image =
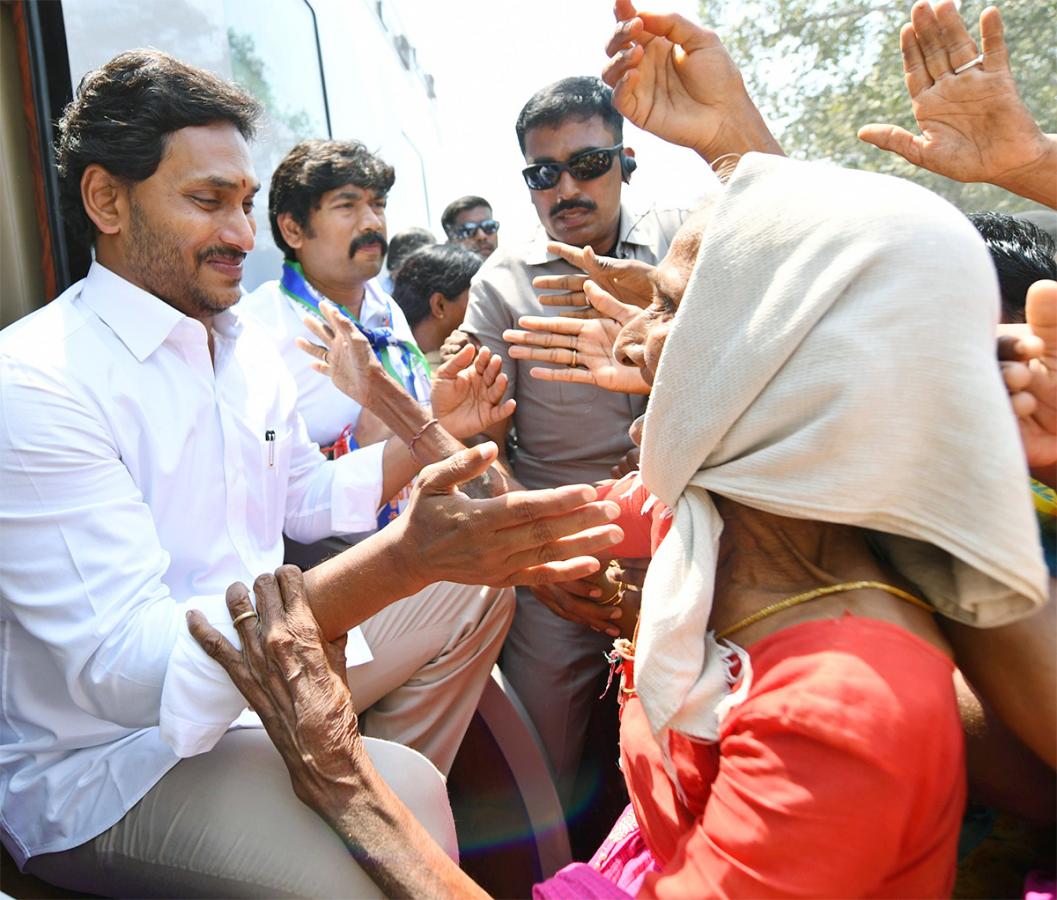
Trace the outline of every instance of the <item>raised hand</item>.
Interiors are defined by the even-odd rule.
[[[434,375],[431,392],[432,410],[443,428],[457,439],[479,434],[492,425],[512,415],[516,405],[514,399],[502,400],[509,379],[501,372],[502,360],[485,347],[478,349],[468,343],[455,355],[439,366]]]
[[[325,299],[318,305],[325,322],[309,314],[302,321],[321,343],[315,344],[302,337],[295,338],[297,347],[314,358],[311,366],[314,370],[331,378],[336,387],[362,406],[368,406],[371,378],[385,372],[367,340],[355,327],[352,322],[339,311],[336,305]]]
[[[547,245],[547,250],[586,273],[554,276],[539,276],[533,279],[533,287],[540,291],[562,291],[555,294],[540,294],[539,299],[544,306],[583,307],[587,305],[583,284],[589,279],[622,302],[642,308],[651,304],[652,286],[648,276],[653,267],[644,262],[597,256],[590,246],[582,248],[553,241]],[[582,317],[582,308],[573,316]]]
[[[1028,464],[1037,478],[1053,486],[1057,486],[1057,397],[1057,282],[1046,280],[1037,282],[1028,289],[1025,326],[1003,326],[1004,333],[999,339],[999,352],[1004,378],[1018,422]]]
[[[666,140],[696,150],[709,164],[726,155],[757,151],[781,154],[780,148],[747,93],[742,77],[715,32],[675,14],[637,13],[631,0],[617,0],[613,10],[619,24],[605,50],[610,59],[601,76],[614,90],[613,105],[634,124]]]
[[[999,10],[989,6],[980,15],[982,58],[978,47],[969,34],[953,0],[940,0],[934,8],[927,0],[921,0],[912,7],[911,22],[902,27],[900,39],[907,88],[920,134],[916,135],[898,126],[872,123],[860,128],[859,138],[923,168],[958,181],[991,183],[1057,208],[1057,137],[1043,134],[1019,96],[1012,74]]]
[[[649,394],[649,386],[637,368],[621,365],[614,359],[613,346],[622,326],[639,312],[637,307],[622,303],[588,280],[584,285],[586,299],[599,314],[597,318],[542,317],[526,316],[518,320],[523,330],[511,329],[503,332],[503,339],[511,345],[509,352],[510,358],[555,363],[567,367],[558,369],[535,367],[529,371],[532,376],[541,380],[594,385],[615,392],[634,394]]]
[[[445,340],[440,349],[441,357],[445,362],[452,358],[464,348],[468,344],[473,343],[469,335],[462,331],[458,330],[453,330]]]
[[[423,469],[415,485],[408,509],[384,531],[395,529],[399,539],[393,551],[403,557],[394,564],[423,574],[427,582],[440,581],[498,586],[542,584],[579,579],[598,571],[599,563],[593,554],[602,554],[622,539],[621,529],[612,523],[619,515],[619,506],[607,501],[594,502],[598,492],[589,485],[573,485],[549,490],[515,491],[491,499],[473,500],[458,488],[482,474],[494,462],[498,452],[495,444],[490,442],[459,452],[446,460]]]

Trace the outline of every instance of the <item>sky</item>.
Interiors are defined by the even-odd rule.
[[[501,225],[501,238],[514,239],[527,235],[537,222],[520,170],[524,165],[517,143],[513,125],[524,102],[542,86],[569,75],[599,74],[606,60],[604,47],[614,27],[611,0],[401,0],[398,5],[401,20],[416,47],[422,68],[434,75],[446,161],[433,192],[442,195],[431,203],[437,211],[457,196],[473,193],[488,198]],[[624,144],[635,149],[639,167],[632,179],[631,195],[641,201],[686,204],[707,192],[713,176],[695,153],[666,143],[629,125],[625,127]],[[666,0],[664,7],[696,19],[697,0]]]

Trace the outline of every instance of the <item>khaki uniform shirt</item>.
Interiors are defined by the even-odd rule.
[[[518,401],[513,421],[518,437],[518,452],[513,467],[515,476],[528,488],[543,488],[582,482],[590,483],[611,477],[610,468],[632,447],[627,428],[644,411],[646,397],[618,394],[588,385],[541,381],[530,376],[529,369],[553,364],[510,359],[502,331],[518,327],[518,319],[523,315],[556,316],[562,308],[541,305],[531,283],[535,276],[579,273],[573,266],[547,252],[548,237],[541,226],[531,242],[513,250],[501,246],[478,272],[471,285],[469,305],[461,328],[503,358],[503,370],[509,378],[508,394]],[[616,256],[657,265],[666,253],[670,243],[689,211],[682,209],[653,209],[637,213],[622,203]]]

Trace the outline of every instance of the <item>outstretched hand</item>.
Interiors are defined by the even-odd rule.
[[[981,53],[968,32],[953,0],[940,0],[934,8],[927,0],[920,0],[912,7],[911,22],[903,26],[900,37],[906,84],[920,134],[916,135],[898,126],[872,123],[860,128],[859,139],[899,155],[912,164],[958,181],[991,183],[1057,207],[1057,165],[1054,161],[1054,140],[1043,133],[1020,98],[1010,68],[1009,54],[1004,40],[1002,19],[996,7],[989,7],[980,14],[982,61],[969,66]],[[1035,171],[1048,162],[1052,170],[1047,176]]]
[[[256,598],[256,616],[249,616],[236,625],[241,643],[240,652],[195,609],[187,614],[188,628],[205,652],[222,666],[256,713],[287,765],[296,796],[331,822],[345,812],[340,786],[350,778],[355,765],[365,763],[356,715],[345,677],[345,635],[331,644],[325,641],[306,598],[302,574],[295,566],[283,566],[273,575],[258,576],[252,588]],[[239,582],[228,587],[226,601],[232,619],[253,611],[248,590]]]
[[[649,394],[650,388],[638,369],[618,363],[613,354],[613,348],[621,328],[640,311],[637,307],[622,303],[590,281],[584,283],[585,297],[599,316],[595,318],[546,317],[526,316],[518,320],[522,330],[510,329],[503,332],[503,339],[510,344],[509,354],[512,358],[554,363],[566,368],[533,367],[529,374],[541,380],[593,385],[614,392],[633,394]]]
[[[740,154],[754,150],[781,154],[780,148],[747,93],[742,77],[715,32],[676,14],[637,13],[631,0],[617,0],[613,10],[619,24],[605,50],[610,59],[601,77],[613,90],[613,105],[632,123],[666,140],[695,150],[709,163],[729,154]]]
[[[463,438],[478,434],[513,414],[516,404],[513,399],[503,400],[508,380],[502,370],[501,358],[493,355],[487,347],[476,348],[468,343],[460,351],[437,368],[432,382],[431,395],[432,410],[443,428],[456,438]]]
[[[385,372],[368,342],[347,317],[342,314],[336,305],[328,300],[322,300],[318,306],[324,321],[312,315],[306,315],[303,319],[304,324],[320,342],[315,344],[300,336],[296,337],[296,346],[314,358],[311,366],[314,370],[331,378],[336,387],[360,405],[366,407],[369,399],[371,377]]]
[[[385,530],[396,529],[396,552],[402,555],[399,566],[422,574],[427,584],[436,581],[503,586],[573,580],[592,574],[599,566],[596,556],[623,539],[621,529],[611,523],[619,516],[619,506],[607,501],[594,502],[598,492],[589,485],[573,485],[547,490],[513,491],[492,499],[472,499],[459,487],[483,474],[494,461],[499,450],[491,441],[459,452],[444,461],[424,468],[416,481],[408,509]]]
[[[547,244],[547,250],[585,273],[553,276],[539,276],[533,279],[533,287],[539,291],[559,291],[563,293],[541,294],[539,298],[541,304],[547,306],[580,307],[576,312],[565,314],[574,317],[592,317],[599,314],[593,310],[582,310],[588,304],[584,291],[585,281],[590,280],[622,302],[643,308],[651,304],[652,286],[648,276],[654,267],[644,262],[632,259],[620,259],[596,255],[590,246],[581,248],[557,242]]]
[[[1034,283],[1027,292],[1026,326],[1003,326],[1004,333],[999,338],[999,354],[1004,378],[1018,422],[1028,464],[1036,476],[1052,486],[1057,486],[1057,412],[1057,282],[1045,280]]]

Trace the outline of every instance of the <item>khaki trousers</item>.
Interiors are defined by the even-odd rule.
[[[115,897],[375,897],[380,893],[330,828],[295,797],[283,762],[262,729],[229,730],[212,751],[177,763],[113,828],[74,849],[32,857],[24,868],[32,874],[61,887]],[[362,624],[374,660],[348,670],[350,688],[370,755],[381,775],[451,857],[457,860],[457,843],[443,776],[450,768],[513,616],[513,591],[437,583],[386,608]]]
[[[584,745],[589,716],[601,692],[608,664],[603,655],[612,648],[612,639],[583,625],[560,618],[532,595],[528,588],[518,587],[515,617],[503,648],[501,668],[529,715],[543,743],[563,806],[569,806]]]

